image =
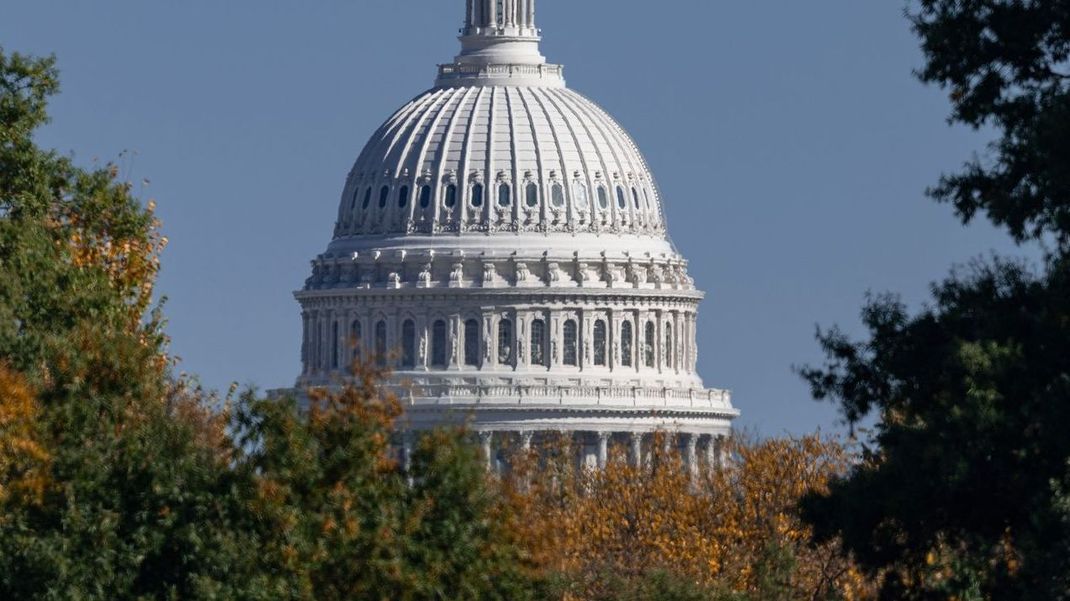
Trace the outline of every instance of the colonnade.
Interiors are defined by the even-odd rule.
[[[395,368],[402,370],[499,371],[503,370],[568,370],[619,373],[693,374],[697,361],[697,314],[691,310],[654,308],[634,309],[539,308],[491,309],[451,314],[422,307],[417,312],[401,307],[386,309],[329,308],[304,311],[302,359],[305,377],[326,376],[344,371],[362,354],[395,355]]]
[[[710,434],[638,431],[628,432],[594,431],[498,431],[485,430],[475,432],[489,472],[499,474],[509,469],[509,463],[515,453],[554,447],[563,443],[571,447],[577,467],[591,469],[604,469],[611,459],[611,450],[615,447],[625,451],[628,463],[634,467],[642,466],[658,453],[655,444],[662,444],[662,454],[678,453],[686,468],[693,473],[724,466],[726,462],[726,436],[722,434]],[[402,432],[399,452],[404,465],[409,465],[417,434],[411,431]]]

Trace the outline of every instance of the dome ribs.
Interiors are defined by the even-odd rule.
[[[562,116],[569,133],[582,167],[581,172],[586,181],[582,182],[588,189],[587,200],[588,205],[586,209],[590,211],[591,219],[595,214],[594,207],[592,203],[594,187],[591,170],[587,162],[587,154],[582,142],[577,134],[573,120],[568,119],[564,111],[552,91],[544,90],[536,90],[536,94],[541,94],[554,108],[557,113]],[[564,175],[568,197],[571,198],[570,208],[573,213],[573,219],[578,209],[583,210],[579,205],[579,199],[575,198],[574,189],[574,176],[572,172],[567,171]]]
[[[470,208],[470,198],[473,185],[471,171],[471,156],[473,152],[473,143],[476,137],[476,128],[478,123],[479,111],[488,90],[493,88],[480,87],[476,98],[472,104],[471,110],[467,115],[468,120],[466,126],[465,138],[461,143],[460,167],[458,171],[457,181],[460,207],[456,218],[460,224],[467,224],[469,220],[468,212]],[[458,228],[458,232],[464,228]]]
[[[458,90],[458,94],[464,94],[456,108],[451,114],[440,144],[435,168],[433,172],[436,178],[435,184],[434,201],[435,210],[440,216],[436,221],[445,230],[451,230],[456,222],[456,217],[452,214],[456,206],[447,208],[442,201],[442,196],[446,177],[445,166],[449,158],[449,154],[455,128],[463,113],[463,108],[473,94],[479,88],[467,88]]]
[[[539,97],[538,88],[531,88],[527,90],[538,106],[547,123],[559,161],[560,174],[559,179],[555,181],[552,177],[553,169],[550,173],[544,174],[549,188],[558,185],[562,185],[565,201],[564,212],[565,223],[574,223],[574,217],[570,208],[572,204],[572,192],[568,184],[570,171],[566,153],[559,128],[555,121],[554,116],[547,109],[543,99]],[[553,206],[551,202],[547,209],[547,215],[554,215],[556,220],[556,214],[562,211],[562,207]]]

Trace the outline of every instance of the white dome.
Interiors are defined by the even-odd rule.
[[[360,154],[343,193],[336,238],[396,232],[417,233],[462,232],[516,233],[529,232],[612,232],[664,238],[665,233],[657,188],[646,163],[632,139],[607,113],[583,96],[563,87],[522,85],[465,85],[432,89],[406,104],[379,128]]]
[[[369,352],[395,369],[389,384],[405,398],[408,424],[417,430],[465,419],[488,440],[503,434],[527,440],[541,431],[572,431],[588,459],[604,460],[608,443],[627,440],[638,458],[645,436],[659,427],[682,432],[690,462],[700,447],[712,454],[738,414],[727,391],[706,388],[697,372],[697,317],[703,295],[687,273],[687,263],[669,242],[655,179],[631,137],[597,105],[565,87],[561,67],[547,64],[539,50],[539,31],[534,25],[534,0],[468,0],[461,52],[452,63],[441,65],[435,87],[406,104],[379,128],[361,153],[345,184],[332,242],[312,263],[312,274],[296,296],[303,308],[302,372],[297,386],[331,386],[346,378],[349,363]]]

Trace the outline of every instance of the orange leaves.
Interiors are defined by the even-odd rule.
[[[558,460],[524,459],[503,482],[517,515],[514,528],[539,570],[564,575],[583,589],[577,600],[606,594],[606,576],[636,578],[657,570],[716,589],[763,596],[762,579],[768,576],[771,550],[790,556],[791,569],[783,575],[800,599],[821,598],[834,590],[849,599],[868,599],[873,589],[833,544],[815,548],[809,545],[810,532],[799,519],[795,506],[803,494],[826,489],[830,477],[844,471],[852,457],[838,442],[818,436],[747,443],[736,439],[728,447],[729,460],[724,468],[701,469],[694,477],[677,452],[666,452],[661,433],[652,444],[644,467],[630,466],[624,448],[612,449],[609,465],[605,470],[573,470],[566,451],[541,452]]]
[[[39,502],[47,483],[46,471],[49,455],[36,438],[35,425],[39,409],[35,395],[23,376],[0,364],[0,503],[14,497],[19,497],[31,503]]]

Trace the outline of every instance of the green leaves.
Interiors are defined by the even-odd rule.
[[[926,57],[926,66],[918,73],[922,81],[949,89],[953,107],[952,120],[975,127],[994,126],[1002,136],[989,146],[988,156],[968,161],[960,173],[946,176],[929,193],[937,200],[951,203],[965,223],[983,211],[994,224],[1005,226],[1016,240],[1054,237],[1064,249],[1070,244],[1070,43],[1070,2],[1063,0],[1024,2],[1013,0],[921,0],[910,17]]]

